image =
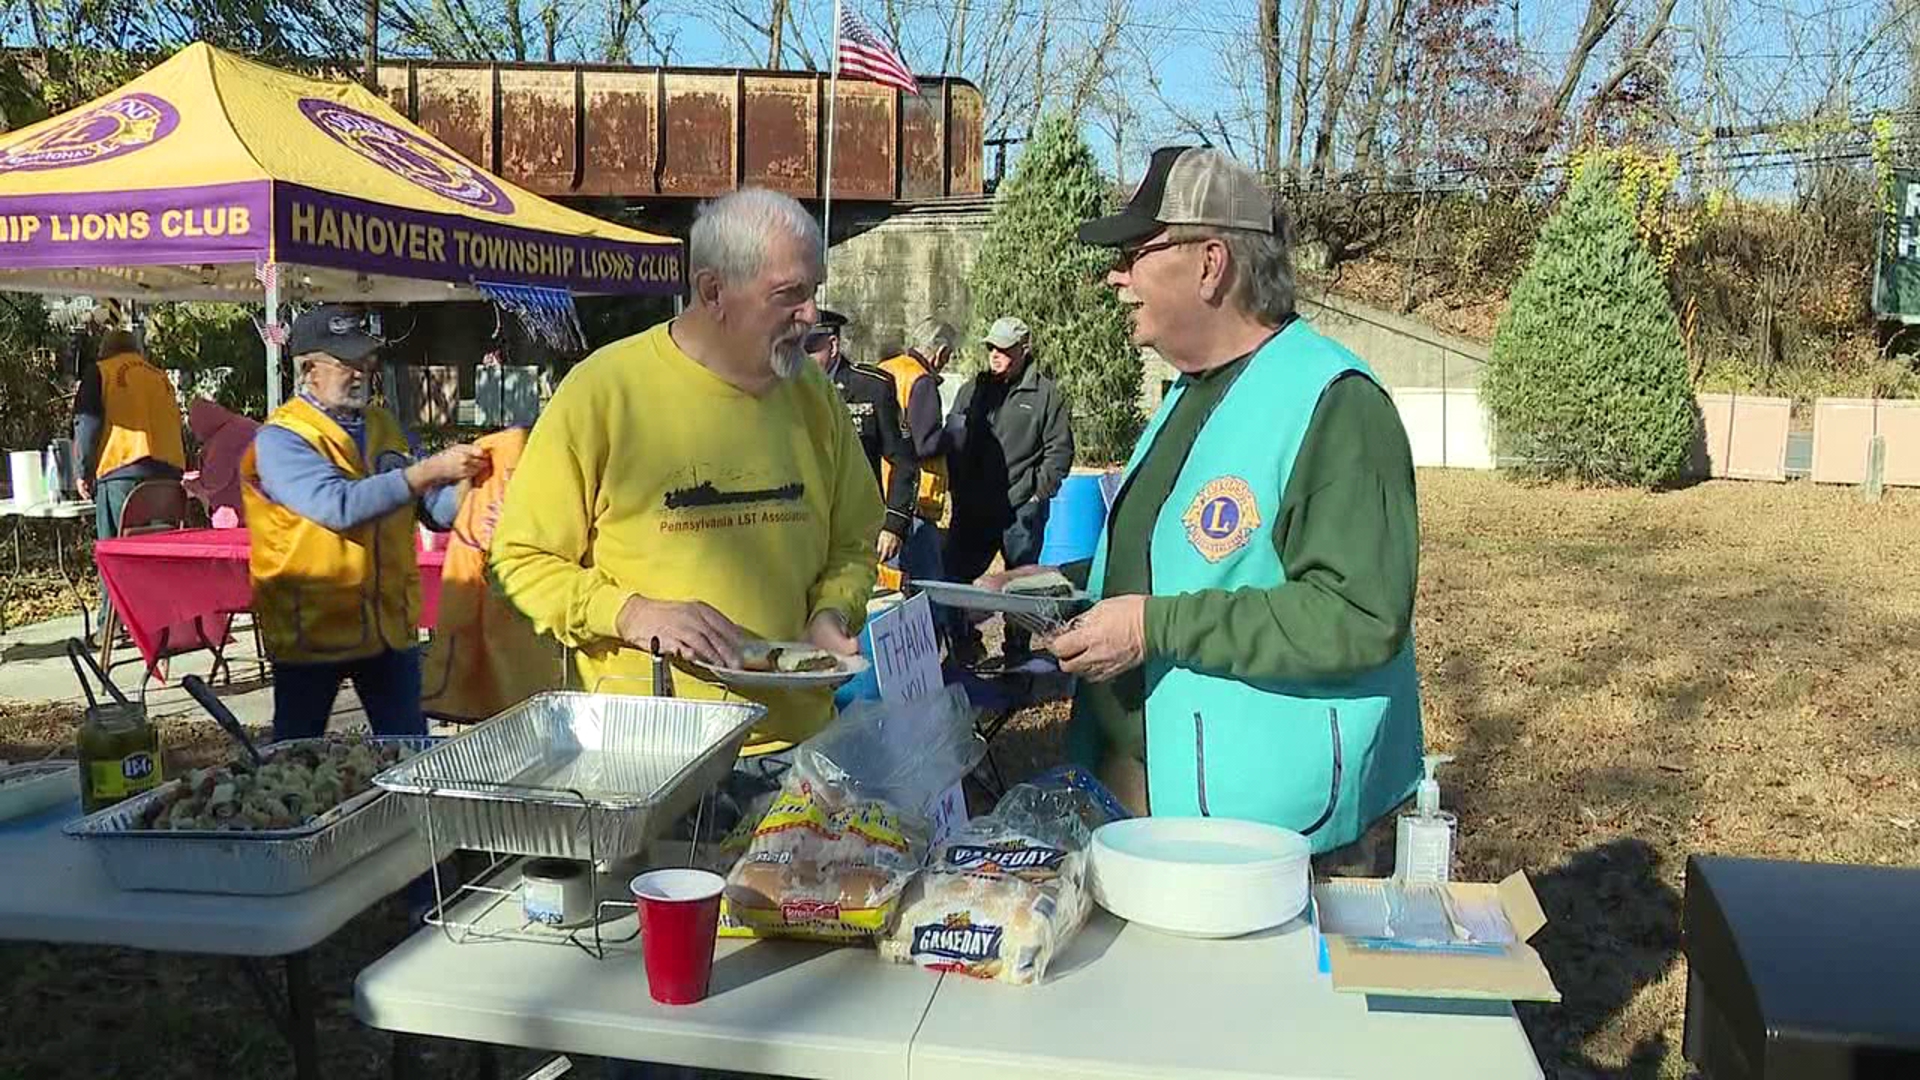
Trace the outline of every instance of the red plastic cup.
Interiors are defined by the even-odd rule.
[[[685,868],[656,870],[638,875],[629,883],[637,906],[642,935],[643,956],[651,995],[656,1002],[675,1005],[702,1001],[708,993],[718,926],[720,901],[725,882],[721,876],[705,871]]]

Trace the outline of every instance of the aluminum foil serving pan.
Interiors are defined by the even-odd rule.
[[[406,798],[437,845],[489,852],[604,862],[641,853],[654,829],[675,820],[728,774],[753,725],[765,715],[764,705],[562,691],[539,694],[428,752],[388,769],[374,779],[377,786]]]
[[[186,781],[177,777],[147,792],[67,824],[64,831],[92,846],[109,878],[121,889],[247,895],[283,895],[308,890],[412,831],[412,822],[402,805],[377,786],[359,794],[299,827],[279,830],[168,830],[143,827],[143,812]],[[329,739],[288,740],[262,749],[267,762],[301,746],[323,747]],[[426,751],[441,740],[411,737],[366,739],[367,743],[404,746],[415,751]],[[430,865],[423,850],[421,870]]]

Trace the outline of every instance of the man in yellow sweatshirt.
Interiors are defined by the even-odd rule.
[[[744,639],[801,640],[851,656],[875,577],[873,550],[884,513],[867,460],[834,386],[801,349],[816,316],[815,294],[824,274],[824,248],[818,225],[794,199],[764,190],[747,189],[716,200],[699,215],[689,238],[690,303],[679,317],[599,350],[571,371],[534,428],[509,488],[490,552],[490,565],[504,595],[541,629],[573,649],[580,686],[612,692],[648,692],[654,640],[681,670],[673,685],[681,696],[719,698],[727,692],[696,665],[737,665]],[[762,726],[748,738],[748,755],[782,750],[818,731],[832,716],[831,691],[747,691],[769,708]]]

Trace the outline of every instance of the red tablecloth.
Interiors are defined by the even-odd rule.
[[[93,548],[101,579],[117,611],[150,669],[160,657],[163,632],[168,652],[199,646],[201,627],[211,642],[225,641],[228,615],[250,609],[251,591],[248,573],[249,534],[245,528],[167,531],[98,541]],[[437,620],[441,573],[445,550],[416,550],[422,581],[422,627],[432,627]]]

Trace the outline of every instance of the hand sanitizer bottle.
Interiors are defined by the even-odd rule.
[[[1439,810],[1439,787],[1435,777],[1438,767],[1453,760],[1452,755],[1425,755],[1424,760],[1424,775],[1417,788],[1415,810],[1398,817],[1395,874],[1397,881],[1410,884],[1441,884],[1449,881],[1453,853],[1456,816]]]

